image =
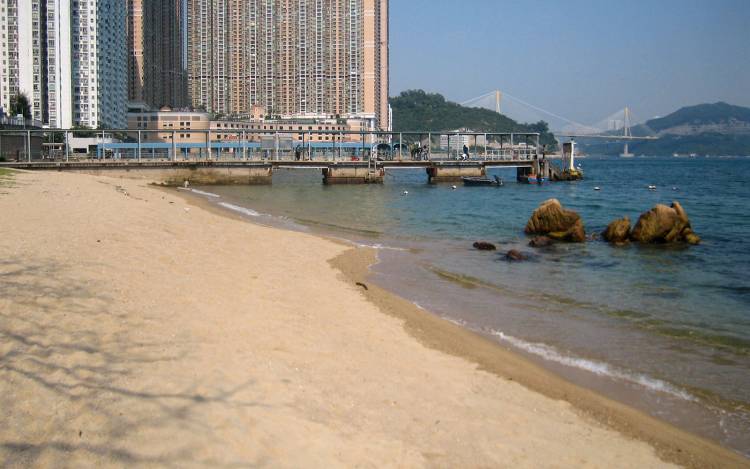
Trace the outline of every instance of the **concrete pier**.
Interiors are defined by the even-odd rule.
[[[386,171],[413,170],[422,167],[426,172],[429,183],[460,182],[463,177],[485,177],[487,168],[518,168],[519,177],[530,173],[548,175],[554,169],[548,160],[544,162],[531,158],[511,159],[460,161],[437,160],[403,161],[381,160],[376,162],[360,161],[283,160],[266,159],[246,160],[241,159],[220,161],[214,160],[112,160],[0,162],[0,167],[40,171],[68,171],[81,173],[143,180],[166,185],[182,185],[186,180],[194,184],[207,185],[248,185],[271,184],[273,171],[280,168],[322,170],[324,184],[383,184]]]
[[[344,166],[334,165],[322,169],[324,184],[328,185],[341,184],[381,184],[384,182],[385,170],[383,167],[376,169],[365,166],[344,165]]]
[[[460,182],[463,177],[481,177],[486,175],[486,170],[483,165],[471,164],[464,164],[456,163],[458,164],[433,166],[425,168],[429,178],[429,183],[434,184],[444,182]]]

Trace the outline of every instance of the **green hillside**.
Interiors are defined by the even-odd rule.
[[[541,144],[555,144],[554,138],[549,132],[547,123],[542,121],[531,124],[521,124],[508,117],[486,109],[465,107],[453,102],[447,101],[442,95],[435,93],[428,93],[422,90],[411,90],[403,92],[398,96],[390,99],[393,112],[393,131],[401,132],[427,130],[436,131],[449,131],[464,128],[479,132],[537,132],[542,134]]]

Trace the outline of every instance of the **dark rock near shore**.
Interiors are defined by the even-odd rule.
[[[512,262],[517,262],[524,261],[528,259],[528,256],[527,256],[521,252],[516,250],[509,250],[505,255],[505,260]]]
[[[550,246],[555,243],[550,237],[546,236],[536,236],[529,241],[529,246],[536,248],[541,248]]]
[[[628,242],[630,237],[631,225],[629,217],[625,217],[614,221],[608,225],[606,229],[602,234],[603,239],[614,244],[623,244]]]
[[[677,243],[683,242],[695,245],[700,243],[701,239],[693,231],[688,216],[680,204],[676,201],[669,207],[660,204],[641,215],[630,236],[631,240],[644,244],[654,244]]]
[[[583,222],[579,214],[571,210],[565,209],[557,199],[549,199],[541,204],[533,213],[526,226],[525,230],[526,234],[530,234],[545,235],[554,240],[570,242],[584,242],[586,238]]]
[[[491,243],[482,241],[478,241],[473,244],[474,248],[481,251],[494,251],[497,249],[495,245]]]

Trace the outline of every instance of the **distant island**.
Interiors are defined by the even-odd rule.
[[[647,155],[688,155],[692,154],[717,156],[721,155],[742,156],[750,155],[750,108],[732,105],[722,102],[711,104],[703,104],[681,108],[677,111],[664,117],[652,119],[643,124],[633,127],[632,132],[634,136],[656,136],[658,140],[633,143],[630,148],[633,153]],[[582,140],[580,142],[586,151],[593,154],[618,154],[623,149],[621,144],[606,144]]]
[[[490,110],[481,108],[466,107],[456,103],[448,101],[439,93],[428,93],[422,90],[408,90],[389,100],[393,111],[393,129],[397,132],[404,132],[428,129],[438,131],[452,131],[460,129],[467,129],[478,132],[495,132],[499,133],[512,132],[522,132],[541,133],[540,143],[550,145],[556,145],[554,137],[549,131],[548,123],[541,121],[534,123],[520,123],[508,117]]]

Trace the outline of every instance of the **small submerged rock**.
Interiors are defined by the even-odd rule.
[[[550,246],[555,243],[550,237],[546,236],[536,236],[529,241],[529,246],[536,248],[541,248]]]
[[[482,241],[478,241],[473,244],[474,248],[481,251],[494,251],[497,249],[495,245],[489,242]]]
[[[528,256],[518,250],[512,249],[506,253],[504,257],[506,261],[513,262],[518,262],[528,260]]]

